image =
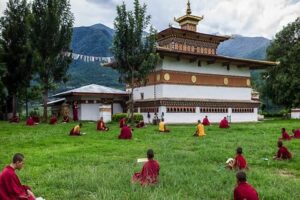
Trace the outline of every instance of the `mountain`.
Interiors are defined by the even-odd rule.
[[[102,24],[94,24],[96,25],[85,27],[75,27],[73,30],[73,36],[71,44],[71,47],[74,53],[82,54],[92,56],[102,56],[104,57],[112,55],[109,50],[111,46],[114,33],[114,30]],[[118,82],[118,72],[109,68],[100,66],[99,63],[93,62],[88,63],[81,61],[73,61],[69,69],[70,78],[68,82],[59,89],[64,90],[67,88],[72,88],[94,83],[110,87],[124,88],[124,85]],[[238,35],[234,35],[231,39],[221,43],[217,51],[221,55],[243,58],[264,60],[266,56],[266,49],[270,43],[270,40],[262,37],[245,37]]]

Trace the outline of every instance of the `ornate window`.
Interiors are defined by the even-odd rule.
[[[167,113],[194,113],[196,112],[196,108],[194,107],[167,107]]]
[[[232,113],[253,113],[254,112],[254,108],[232,108]]]
[[[219,108],[213,107],[215,108],[204,107],[206,108],[200,108],[200,112],[203,113],[228,113],[228,108]]]

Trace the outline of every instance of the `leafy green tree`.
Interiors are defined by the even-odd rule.
[[[1,29],[0,44],[3,49],[3,61],[5,64],[7,73],[3,79],[3,81],[8,91],[8,93],[12,100],[12,111],[15,116],[17,109],[17,97],[21,90],[27,87],[32,74],[31,66],[31,62],[32,54],[30,49],[29,40],[29,36],[30,28],[29,24],[30,10],[29,5],[26,0],[9,0],[7,4],[7,8],[4,12],[4,16],[0,19]]]
[[[120,81],[126,83],[131,90],[130,104],[131,122],[133,122],[133,110],[134,106],[133,93],[135,87],[141,84],[145,83],[148,75],[154,68],[158,62],[159,58],[155,50],[156,36],[156,32],[151,26],[149,35],[145,37],[145,31],[149,26],[150,20],[150,16],[146,14],[146,5],[141,6],[138,0],[134,0],[134,11],[127,11],[125,3],[121,5],[117,6],[117,16],[114,22],[115,30],[115,34],[113,40],[112,50],[114,57],[116,61],[115,66],[120,74]]]
[[[285,27],[280,32],[276,34],[275,38],[267,50],[268,59],[275,61],[279,61],[278,65],[272,68],[268,69],[264,76],[266,80],[266,85],[264,90],[270,92],[265,92],[272,100],[276,104],[285,106],[287,108],[296,107],[300,106],[300,52],[300,18],[296,18],[295,22],[289,24]]]
[[[32,12],[33,18],[32,23],[32,45],[33,43],[35,53],[34,62],[38,69],[37,69],[39,78],[38,80],[43,90],[43,101],[44,111],[43,116],[44,120],[47,120],[47,109],[48,93],[50,89],[53,89],[55,83],[66,81],[66,76],[69,65],[71,62],[71,58],[65,56],[63,52],[69,51],[69,48],[72,36],[74,18],[71,12],[70,0],[34,0],[32,4]]]

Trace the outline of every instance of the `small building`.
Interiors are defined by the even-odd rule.
[[[293,108],[295,109],[291,109],[291,118],[294,119],[300,119],[300,108]]]
[[[47,103],[52,107],[52,111],[58,114],[62,112],[68,112],[70,117],[72,118],[72,105],[76,100],[78,107],[78,116],[79,120],[88,120],[97,121],[102,116],[106,122],[111,120],[111,116],[116,113],[121,113],[126,111],[126,101],[128,100],[129,94],[125,91],[94,84],[89,85],[67,91],[63,92],[53,95],[53,97],[62,98],[58,100]]]

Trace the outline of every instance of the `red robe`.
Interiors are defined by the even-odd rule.
[[[72,128],[69,135],[72,136],[81,136],[80,132],[80,128],[79,125],[77,125],[73,128]]]
[[[99,120],[97,124],[97,130],[103,131],[107,131],[108,129],[105,125],[105,123],[101,120]]]
[[[74,121],[78,121],[78,108],[77,104],[75,105],[73,105],[73,119]]]
[[[296,130],[295,131],[293,137],[294,138],[300,138],[300,129]]]
[[[32,117],[34,122],[35,123],[40,123],[40,120],[38,116],[34,116]]]
[[[21,184],[21,183],[13,168],[10,166],[6,166],[3,170],[0,175],[0,199],[3,200],[34,200],[35,198],[27,194],[27,190],[31,190],[30,187]]]
[[[136,128],[141,128],[145,126],[144,122],[139,122],[136,126]]]
[[[126,122],[126,118],[121,118],[119,122],[120,128],[122,128]]]
[[[285,131],[286,132],[282,132],[282,138],[278,138],[280,139],[285,140],[290,140],[291,138],[287,132]]]
[[[228,122],[226,118],[222,119],[219,125],[219,128],[229,128],[230,127]]]
[[[240,169],[238,170],[246,169],[247,167],[247,163],[245,158],[241,155],[237,154],[235,158],[235,163],[233,167],[233,168]]]
[[[283,160],[287,159],[291,159],[292,157],[291,153],[290,153],[286,147],[282,146],[281,147],[280,146],[276,156],[278,159],[285,159]]]
[[[63,122],[69,123],[67,122],[69,122],[69,116],[64,116],[63,119],[62,123]]]
[[[133,182],[137,182],[141,184],[142,185],[147,185],[156,184],[158,181],[158,177],[160,168],[159,163],[155,160],[148,160],[144,165],[141,172],[133,174],[132,180]]]
[[[202,124],[205,126],[209,126],[210,124],[210,123],[207,117],[206,116],[203,120]]]
[[[57,118],[55,117],[51,117],[50,122],[51,125],[53,125],[57,123]]]
[[[34,121],[32,117],[29,117],[26,122],[26,125],[31,126],[35,125],[34,124]]]
[[[256,190],[249,184],[245,182],[242,182],[238,184],[238,185],[234,190],[234,200],[259,200],[258,194]]]
[[[120,139],[132,139],[132,134],[131,129],[127,126],[123,126],[121,130],[121,132],[119,136],[117,137]]]
[[[20,120],[18,116],[14,116],[8,121],[11,123],[19,123]]]

